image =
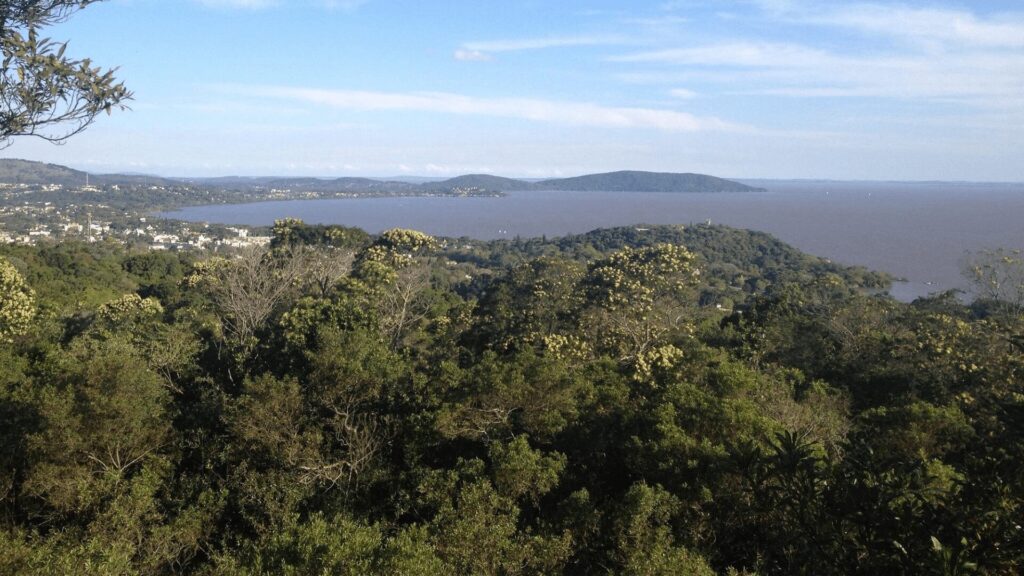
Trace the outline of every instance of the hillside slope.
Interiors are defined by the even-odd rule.
[[[586,175],[577,177],[542,181],[535,184],[533,188],[544,190],[626,192],[677,192],[700,193],[733,192],[752,192],[764,190],[709,175],[686,173],[665,173],[634,171],[618,171],[607,173]]]

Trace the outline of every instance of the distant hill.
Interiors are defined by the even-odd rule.
[[[548,191],[669,192],[694,193],[744,192],[763,191],[763,189],[733,181],[700,174],[643,172],[639,171],[621,171],[568,178],[537,181],[520,180],[485,174],[471,174],[438,181],[415,182],[361,178],[318,179],[312,178],[302,178],[204,179],[203,182],[239,183],[243,181],[253,185],[325,192],[388,192],[393,193],[434,192],[447,193],[454,190],[475,188],[492,192],[535,190]]]
[[[307,177],[232,177],[196,178],[188,178],[182,180],[201,186],[248,191],[256,189],[285,189],[297,192],[338,193],[385,193],[389,194],[412,193],[418,191],[418,186],[412,183],[353,177],[345,177],[336,179]]]
[[[483,174],[473,174],[460,176],[446,180],[421,184],[423,188],[430,190],[449,190],[457,188],[478,188],[495,192],[502,192],[533,189],[533,185],[525,181]]]
[[[413,193],[419,190],[417,185],[405,182],[382,181],[368,178],[348,177],[333,179],[303,178],[283,178],[270,180],[264,185],[271,188],[288,189],[295,191],[305,191],[325,193],[386,193],[390,194],[405,193]]]
[[[39,162],[15,159],[0,159],[0,183],[42,185],[51,184],[74,185],[84,185],[86,181],[86,173],[63,166]]]
[[[96,184],[161,185],[172,186],[187,183],[208,187],[247,190],[258,188],[275,188],[324,193],[375,193],[388,194],[447,193],[460,189],[478,189],[490,192],[502,192],[526,190],[559,191],[652,192],[707,193],[764,191],[764,189],[702,174],[619,171],[568,178],[530,181],[507,178],[485,174],[472,174],[439,181],[416,182],[349,177],[333,179],[302,177],[273,177],[163,178],[155,176],[130,174],[89,175],[89,182]],[[0,182],[20,184],[61,184],[67,186],[84,185],[87,173],[58,165],[15,159],[0,159]]]
[[[479,188],[496,192],[531,190],[577,191],[636,192],[672,192],[695,193],[740,192],[765,191],[763,189],[707,175],[684,173],[662,173],[635,171],[619,171],[607,173],[587,175],[570,178],[530,181],[506,178],[484,174],[465,175],[438,182],[424,183],[423,187],[430,190],[450,190],[456,188]]]
[[[154,186],[180,186],[185,183],[179,180],[150,175],[126,174],[92,174],[89,181],[93,184],[103,185]]]
[[[265,187],[267,183],[278,178],[270,177],[223,176],[221,177],[188,177],[176,178],[177,180],[198,186],[222,188],[247,189],[255,187]]]
[[[0,183],[37,185],[58,184],[66,186],[80,186],[87,183],[87,173],[59,165],[16,159],[0,159]],[[111,184],[130,185],[178,185],[180,181],[155,176],[135,174],[88,174],[88,182],[97,185]]]
[[[674,192],[697,193],[745,192],[765,191],[763,188],[757,188],[736,182],[702,174],[682,173],[664,173],[633,171],[614,172],[540,181],[532,185],[533,189],[544,190],[579,191],[630,192]]]

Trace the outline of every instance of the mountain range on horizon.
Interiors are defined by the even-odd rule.
[[[303,177],[246,177],[234,176],[203,178],[175,178],[141,174],[93,174],[59,165],[18,159],[0,159],[0,183],[37,185],[56,184],[71,186],[89,183],[99,185],[189,185],[244,189],[265,188],[286,188],[298,191],[372,193],[377,192],[400,193],[451,193],[466,189],[499,193],[513,191],[671,192],[689,193],[759,192],[766,189],[704,174],[633,171],[628,170],[545,180],[524,180],[484,174],[469,174],[443,180],[410,181],[357,177],[325,178]]]

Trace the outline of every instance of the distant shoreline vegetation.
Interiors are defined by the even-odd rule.
[[[289,199],[400,196],[500,196],[509,191],[647,192],[700,193],[764,192],[764,189],[704,174],[621,171],[538,181],[529,181],[482,174],[471,174],[440,181],[417,183],[395,180],[349,177],[326,179],[307,177],[251,177],[177,178],[132,174],[94,175],[62,166],[15,159],[0,159],[0,183],[25,186],[102,187],[126,186],[168,188],[192,187],[204,191],[206,204],[232,203],[273,199]]]

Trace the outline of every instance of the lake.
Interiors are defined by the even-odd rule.
[[[942,290],[968,287],[960,274],[967,251],[999,247],[1024,249],[1024,184],[911,183],[868,183],[744,180],[749,184],[769,188],[769,192],[721,194],[573,192],[513,192],[502,198],[417,197],[289,201],[190,207],[160,215],[195,222],[266,225],[282,217],[296,217],[309,223],[353,225],[374,233],[394,227],[414,228],[434,235],[483,239],[562,235],[586,232],[596,228],[638,224],[682,224],[708,222],[767,232],[802,250],[844,264],[867,266],[907,280],[894,286],[891,294],[903,300]]]

